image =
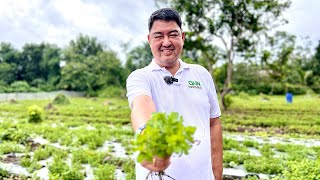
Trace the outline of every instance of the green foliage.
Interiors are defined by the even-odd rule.
[[[0,155],[11,153],[21,153],[25,150],[18,144],[14,143],[8,143],[4,142],[6,143],[1,143],[0,146]]]
[[[51,165],[49,165],[50,179],[55,179],[60,180],[58,179],[69,180],[81,180],[85,179],[84,173],[81,172],[82,168],[80,164],[74,164],[70,167],[61,159],[56,157]]]
[[[29,106],[28,109],[28,122],[34,123],[38,123],[42,121],[42,117],[43,111],[40,107],[36,105],[31,105],[33,106]]]
[[[285,169],[284,169],[282,174],[272,179],[275,180],[298,180],[305,179],[320,180],[320,160],[319,158],[316,160],[304,159],[296,161],[289,161],[286,165]]]
[[[130,72],[134,71],[134,70],[142,68],[146,66],[150,63],[153,58],[150,47],[148,43],[145,43],[135,48],[129,52],[128,52],[127,56],[127,60],[125,66]]]
[[[112,51],[106,51],[104,52],[99,52],[96,56],[92,56],[86,57],[81,61],[71,60],[63,68],[61,74],[62,74],[62,78],[60,82],[59,86],[64,89],[71,90],[84,91],[89,92],[94,91],[94,92],[110,85],[119,86],[124,86],[124,82],[127,75],[123,69],[120,60],[116,56],[116,54]]]
[[[232,95],[228,94],[226,96],[225,94],[224,100],[226,107],[226,108],[230,107],[233,102],[232,97]]]
[[[191,126],[185,127],[183,124],[183,118],[177,113],[172,112],[171,114],[167,115],[164,113],[154,113],[151,119],[147,122],[146,127],[142,134],[138,134],[134,142],[135,150],[139,152],[137,159],[139,163],[144,160],[151,161],[154,156],[165,158],[164,157],[170,156],[174,153],[182,155],[183,154],[188,154],[189,150],[192,146],[193,140],[194,142],[193,135],[195,132],[196,128]]]
[[[115,179],[115,167],[113,165],[107,164],[103,164],[105,165],[99,165],[95,171],[94,172],[95,176],[95,180],[100,180],[111,179]]]
[[[98,97],[110,98],[113,97],[123,97],[125,93],[125,90],[123,88],[115,86],[109,86],[104,88],[98,92]]]
[[[29,86],[28,82],[24,81],[16,81],[11,84],[10,85],[11,88],[16,92],[28,92],[30,90],[30,86]]]
[[[250,96],[246,93],[244,92],[240,92],[238,96],[242,99],[247,100],[249,100]]]
[[[261,156],[263,157],[252,157],[249,159],[244,161],[244,165],[245,169],[249,172],[261,173],[268,174],[277,174],[281,173],[284,168],[283,167],[283,163],[281,159],[280,159],[269,157]]]
[[[1,168],[0,169],[0,178],[5,177],[9,177],[10,173],[9,175],[9,172]]]
[[[69,169],[69,167],[63,159],[58,158],[54,158],[54,159],[51,165],[50,164],[48,168],[50,173],[51,174],[55,175],[56,174],[60,176],[65,172],[67,172]]]
[[[245,160],[246,160],[250,159],[250,155],[246,153],[234,153],[227,151],[226,151],[223,153],[224,167],[232,167],[243,164]]]
[[[28,155],[23,157],[20,159],[20,165],[23,167],[27,167],[27,168],[31,166],[33,162],[31,159],[32,158]]]
[[[0,135],[0,140],[10,141],[14,141],[21,144],[25,144],[30,137],[30,135],[26,132],[21,130],[14,127],[4,130]]]
[[[308,89],[306,86],[298,85],[288,85],[288,92],[290,92],[294,94],[295,95],[297,95],[306,94],[306,93]]]
[[[58,94],[54,99],[52,103],[56,105],[66,105],[70,104],[70,102],[68,98],[63,94]]]
[[[81,165],[77,164],[73,164],[72,167],[70,167],[68,171],[63,173],[62,175],[61,173],[61,179],[66,180],[84,180],[85,178],[85,176],[83,172],[81,172],[82,169]]]

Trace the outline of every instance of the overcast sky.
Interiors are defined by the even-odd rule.
[[[20,48],[26,43],[35,42],[33,43],[47,42],[56,44],[60,47],[64,47],[80,33],[96,37],[118,53],[121,58],[121,49],[120,44],[129,42],[132,47],[140,44],[146,40],[147,31],[147,21],[149,16],[156,8],[153,0],[55,0],[0,0],[0,42],[9,42],[13,44],[15,48]],[[320,39],[320,22],[318,19],[320,16],[320,0],[292,0],[293,3],[286,16],[290,23],[282,29],[298,36],[309,36],[315,46]]]

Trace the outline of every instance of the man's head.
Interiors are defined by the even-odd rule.
[[[162,67],[172,68],[173,67],[179,66],[178,60],[181,54],[184,42],[185,35],[182,31],[181,24],[181,19],[177,11],[168,8],[164,8],[156,11],[150,16],[149,21],[149,28],[148,41],[150,45],[151,50],[157,64]]]

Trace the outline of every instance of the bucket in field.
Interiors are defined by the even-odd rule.
[[[292,103],[293,99],[293,94],[288,92],[287,94],[286,92],[286,99],[287,103]]]

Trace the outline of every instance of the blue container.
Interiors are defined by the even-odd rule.
[[[287,103],[292,103],[293,99],[293,94],[291,93],[286,93],[286,99]]]

